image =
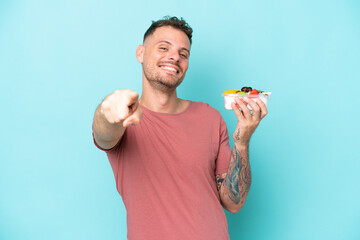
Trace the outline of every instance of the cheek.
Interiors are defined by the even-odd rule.
[[[154,54],[148,56],[148,62],[155,65],[159,64],[159,61],[160,63],[163,57],[162,55],[158,53],[154,53]]]
[[[156,61],[153,55],[149,54],[148,54],[144,56],[144,64],[149,65],[156,64]]]
[[[182,65],[183,70],[186,71],[187,71],[189,65],[188,62],[184,62]]]

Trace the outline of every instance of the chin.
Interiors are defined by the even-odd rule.
[[[172,76],[167,75],[163,76],[159,76],[155,79],[163,85],[168,86],[170,88],[175,88],[181,84],[183,80],[183,77],[178,78],[178,76]]]
[[[150,84],[153,88],[158,90],[159,91],[167,93],[170,92],[174,91],[182,82],[182,80],[174,82],[175,81],[168,81],[164,79],[158,79],[156,80],[148,80]]]
[[[153,72],[149,71],[144,71],[145,78],[146,78],[152,87],[163,92],[167,92],[175,90],[182,82],[184,78],[184,75],[181,76],[173,75],[164,74],[159,72],[151,74]]]
[[[183,81],[170,82],[172,81],[159,81],[160,84],[170,89],[174,89],[178,87],[182,82]]]

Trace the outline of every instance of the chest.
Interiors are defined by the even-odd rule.
[[[170,124],[156,124],[149,122],[145,122],[131,133],[127,136],[129,145],[134,146],[130,152],[132,161],[136,164],[147,168],[147,170],[172,172],[181,173],[198,173],[213,174],[214,172],[218,148],[218,141],[211,126],[207,125],[202,127],[198,126],[190,126],[188,123],[181,126],[173,126]]]

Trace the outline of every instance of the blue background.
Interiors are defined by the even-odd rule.
[[[141,65],[136,61],[135,50],[152,21],[167,15],[183,16],[195,30],[188,74],[177,92],[181,98],[207,102],[220,111],[227,123],[230,135],[235,131],[236,119],[234,113],[223,108],[222,91],[248,85],[273,93],[268,105],[269,113],[252,136],[250,153],[253,181],[247,202],[237,215],[227,214],[231,239],[360,239],[359,135],[360,41],[360,2],[348,0],[320,1],[264,1],[93,1],[20,1],[0,0],[0,96],[1,100],[0,185],[0,239],[126,239],[126,211],[116,190],[113,175],[105,154],[94,147],[91,136],[91,125],[95,109],[105,96],[117,89],[129,88],[141,93]]]

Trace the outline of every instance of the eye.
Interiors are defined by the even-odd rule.
[[[187,55],[185,54],[180,54],[180,56],[186,59],[187,59]]]
[[[161,47],[158,49],[165,51],[168,49],[165,47]]]

